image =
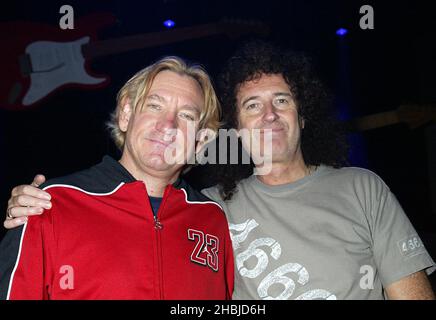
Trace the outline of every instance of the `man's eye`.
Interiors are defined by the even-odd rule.
[[[147,108],[154,110],[160,110],[161,108],[162,107],[156,104],[147,104]]]
[[[192,115],[188,113],[181,113],[180,116],[184,119],[191,121],[195,121],[195,116]]]
[[[289,108],[287,107],[291,106],[291,100],[287,98],[276,98],[273,103],[275,107],[280,108]]]
[[[252,110],[258,108],[258,104],[256,103],[251,103],[253,104],[248,104],[246,107],[247,110]]]

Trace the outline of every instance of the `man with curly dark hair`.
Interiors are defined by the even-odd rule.
[[[368,170],[344,167],[347,149],[343,133],[332,115],[328,96],[325,89],[312,70],[310,61],[303,55],[284,50],[264,42],[254,41],[243,45],[228,62],[220,78],[224,120],[228,129],[236,129],[241,137],[242,145],[252,158],[252,165],[219,165],[217,169],[219,184],[202,192],[221,204],[229,220],[235,258],[236,275],[233,299],[388,299],[435,299],[426,274],[434,270],[434,263],[395,197],[380,178]],[[15,203],[26,193],[14,193],[9,203]],[[258,170],[266,166],[270,164],[270,170]],[[32,193],[27,198],[30,204]]]
[[[298,119],[304,130],[301,130],[301,137],[297,140],[300,145],[302,158],[300,162],[307,166],[315,167],[323,164],[328,166],[339,167],[346,164],[348,146],[346,142],[344,129],[334,116],[330,98],[321,81],[317,78],[312,69],[310,60],[303,54],[299,54],[291,51],[283,52],[266,43],[259,41],[250,41],[245,44],[228,62],[219,79],[220,91],[220,96],[223,103],[223,122],[228,129],[235,128],[241,128],[239,115],[244,116],[237,107],[237,101],[238,91],[244,83],[259,80],[264,75],[280,75],[289,87],[287,91],[292,92],[292,99],[298,106]],[[219,166],[217,178],[220,185],[223,198],[229,200],[236,188],[236,183],[252,174],[254,164],[249,165],[239,164],[232,166]],[[254,104],[248,104],[249,109]]]
[[[240,135],[244,149],[251,154],[255,165],[222,165],[218,171],[219,185],[202,191],[222,205],[229,219],[236,264],[234,299],[433,299],[434,295],[426,274],[434,270],[434,263],[395,197],[381,179],[370,171],[358,168],[340,167],[345,163],[347,150],[343,133],[332,115],[327,92],[312,70],[310,62],[305,56],[257,40],[244,44],[229,60],[220,78],[220,85],[224,119],[227,127],[252,132],[247,136]],[[268,174],[250,174],[266,164],[254,159],[253,150],[260,151],[264,158],[272,161]],[[258,143],[266,140],[267,133],[271,138],[271,149]],[[256,139],[256,130],[261,137]]]

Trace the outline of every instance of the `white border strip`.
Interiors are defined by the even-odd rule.
[[[20,242],[19,249],[16,262],[12,274],[11,272],[11,277],[9,283],[8,290],[6,298],[6,300],[10,300],[10,295],[12,287],[12,283],[15,275],[16,270],[18,266],[21,254],[22,246],[23,241],[25,232],[27,227],[27,221],[24,225],[21,236]]]
[[[217,206],[223,211],[225,210],[217,203],[212,201],[206,201],[202,202],[198,201],[190,201],[188,200],[187,191],[183,188],[179,188],[184,192],[185,196],[185,201],[190,204],[213,204]]]
[[[107,193],[92,193],[72,185],[60,184],[56,184],[50,185],[42,189],[42,190],[46,190],[50,188],[57,187],[61,187],[73,189],[80,191],[86,194],[100,196],[105,196],[110,195],[118,191],[125,183],[123,182],[121,182],[114,190]]]

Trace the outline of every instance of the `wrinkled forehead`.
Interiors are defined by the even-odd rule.
[[[276,93],[281,92],[285,93],[292,94],[289,86],[282,74],[262,74],[240,84],[237,89],[236,96],[238,104],[249,96],[261,96],[264,94]]]
[[[183,103],[194,105],[202,109],[204,106],[204,94],[201,86],[195,78],[189,75],[166,70],[165,70],[158,73],[153,80],[147,93],[145,99],[152,98],[168,102],[177,100]]]

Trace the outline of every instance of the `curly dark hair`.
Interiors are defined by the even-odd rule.
[[[243,44],[228,61],[218,79],[218,87],[222,102],[224,127],[228,129],[238,128],[238,111],[236,97],[240,86],[245,82],[259,78],[264,74],[281,74],[284,78],[294,96],[299,114],[305,120],[305,126],[301,135],[301,147],[304,160],[307,165],[317,166],[321,164],[336,167],[340,167],[346,164],[348,147],[345,136],[345,132],[334,115],[330,96],[324,86],[315,74],[309,58],[303,54],[284,49],[267,42],[259,40],[252,40]],[[246,178],[252,174],[254,165],[244,165],[240,164],[230,164],[220,165],[216,168],[218,187],[223,200],[229,200],[237,190],[237,183],[241,180]],[[243,149],[239,144],[239,150]]]

